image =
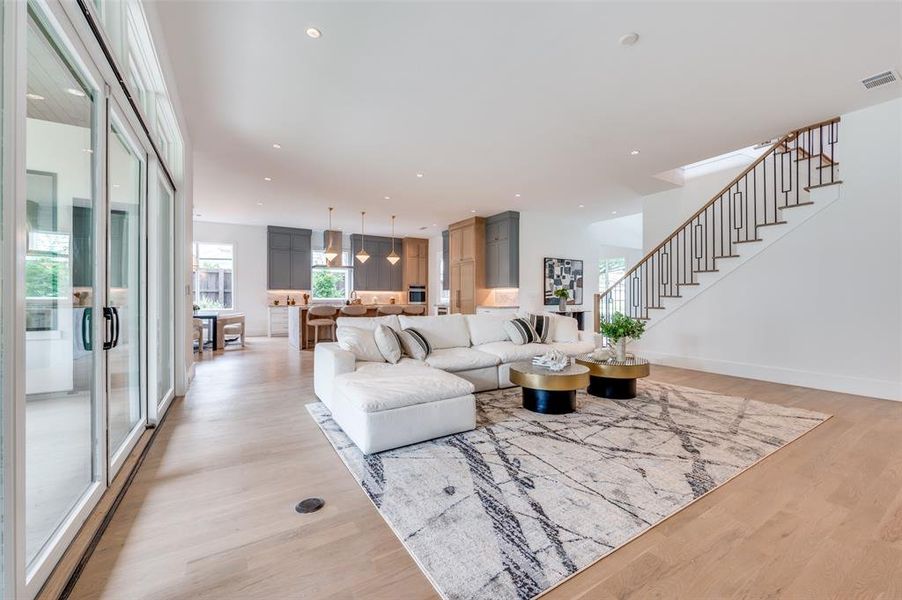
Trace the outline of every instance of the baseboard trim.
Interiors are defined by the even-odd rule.
[[[670,354],[641,349],[641,354],[655,364],[702,371],[771,382],[894,401],[902,401],[902,382],[841,375],[833,373],[817,372],[740,362]]]

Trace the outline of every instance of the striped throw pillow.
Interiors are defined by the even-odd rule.
[[[407,328],[398,333],[405,353],[416,360],[423,360],[432,353],[432,348],[425,336],[415,328]]]
[[[505,329],[513,343],[520,345],[531,343],[538,341],[539,337],[536,331],[528,319],[516,318],[508,321],[504,325]]]
[[[552,317],[548,315],[530,314],[529,316],[529,320],[535,331],[538,337],[538,342],[544,343],[550,338],[549,334],[551,327],[551,321]]]

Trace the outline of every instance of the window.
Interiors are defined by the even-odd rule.
[[[600,260],[599,271],[599,293],[603,293],[620,280],[626,273],[626,257],[618,257],[616,258],[604,258]],[[611,304],[609,310],[605,310],[603,314],[610,314],[624,311],[624,304],[622,286],[618,286],[618,289],[608,296],[607,302]]]
[[[233,246],[229,244],[195,242],[193,250],[194,254],[193,269],[194,303],[202,310],[221,310],[234,308]]]
[[[313,300],[333,300],[344,301],[350,298],[352,269],[345,267],[328,267],[324,252],[320,251],[313,251],[312,256],[311,295]],[[342,264],[350,264],[350,251],[343,251]]]

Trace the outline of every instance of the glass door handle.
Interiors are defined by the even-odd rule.
[[[106,350],[113,348],[113,328],[114,324],[113,317],[113,312],[115,309],[108,307],[103,307],[104,325],[104,336],[103,349]]]
[[[89,351],[93,349],[92,337],[93,329],[92,308],[86,307],[83,313],[81,323],[81,333],[84,350]]]
[[[111,341],[113,349],[118,346],[119,339],[120,333],[120,322],[118,310],[116,307],[111,307],[112,314],[113,318],[113,324],[114,332],[112,342]]]

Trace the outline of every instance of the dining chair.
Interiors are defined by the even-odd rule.
[[[309,329],[311,326],[314,330],[314,346],[318,343],[320,328],[326,328],[329,333],[331,341],[335,340],[334,328],[335,324],[334,316],[339,312],[334,306],[312,306],[308,311],[307,320],[308,334],[307,339],[309,348]]]
[[[377,314],[382,315],[398,315],[403,313],[403,308],[398,305],[385,305],[377,308]]]
[[[197,342],[198,346],[196,351],[203,353],[204,335],[204,324],[202,319],[193,318],[192,321],[193,336],[193,340]]]

